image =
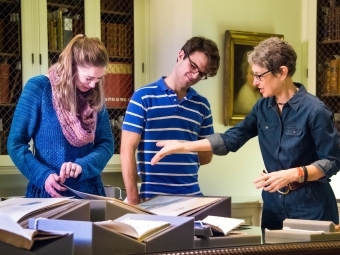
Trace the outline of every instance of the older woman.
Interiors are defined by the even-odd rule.
[[[252,67],[255,83],[263,97],[257,102],[252,110],[242,122],[222,134],[215,134],[205,139],[193,142],[164,141],[157,144],[159,146],[165,146],[153,157],[152,164],[155,164],[165,156],[175,152],[212,150],[214,154],[224,155],[231,151],[235,152],[251,138],[258,136],[259,144],[267,171],[254,181],[256,188],[263,188],[262,195],[263,199],[262,228],[275,229],[280,229],[285,218],[334,221],[337,225],[339,221],[336,199],[330,184],[330,177],[338,172],[340,168],[340,159],[339,136],[333,125],[333,119],[332,112],[316,97],[307,92],[303,85],[293,82],[292,77],[295,73],[297,56],[293,48],[287,42],[274,37],[262,41],[248,56],[248,60]]]

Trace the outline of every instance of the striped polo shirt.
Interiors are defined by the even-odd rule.
[[[156,142],[163,140],[170,140],[193,141],[204,138],[214,133],[212,116],[209,103],[207,99],[197,93],[194,89],[190,87],[186,96],[179,102],[175,93],[167,87],[163,77],[156,82],[143,87],[135,91],[129,103],[125,116],[122,128],[124,130],[141,134],[141,140],[138,146],[137,155],[137,161],[138,173],[142,181],[140,192],[140,198],[149,198],[156,195],[167,194],[196,195],[202,195],[198,182],[199,159],[197,152],[181,153],[166,156],[157,164],[153,166],[150,163],[152,157],[162,148],[156,147]]]

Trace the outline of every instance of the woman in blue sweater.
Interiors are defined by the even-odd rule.
[[[98,38],[89,38],[84,35],[77,35],[70,42],[60,55],[57,63],[50,67],[47,75],[41,75],[29,79],[24,88],[15,110],[7,145],[8,153],[15,164],[22,173],[29,181],[25,197],[58,197],[75,195],[59,184],[64,184],[76,190],[97,195],[105,195],[100,175],[108,161],[113,154],[114,144],[108,114],[106,109],[101,81],[109,61],[107,51]],[[34,148],[30,149],[29,144],[32,139]]]

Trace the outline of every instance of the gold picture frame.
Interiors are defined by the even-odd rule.
[[[253,76],[248,72],[251,72],[250,68],[246,59],[247,52],[252,50],[258,43],[265,39],[272,37],[278,37],[283,39],[283,35],[275,34],[251,32],[229,30],[225,30],[225,53],[224,76],[223,92],[224,100],[224,125],[229,126],[234,125],[243,120],[250,110],[249,109],[252,105],[247,106],[246,104],[250,104],[255,101],[261,96],[257,90],[254,90],[254,93],[250,93],[253,98],[249,99],[249,98],[243,100],[242,95],[240,91],[247,88],[241,88],[246,85],[247,81],[247,72],[248,74],[248,85],[250,82],[250,78],[253,82]]]

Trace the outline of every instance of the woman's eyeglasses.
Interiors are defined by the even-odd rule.
[[[261,78],[266,74],[272,71],[273,70],[269,70],[261,74],[257,74],[253,73],[252,74],[257,80],[262,81]]]

